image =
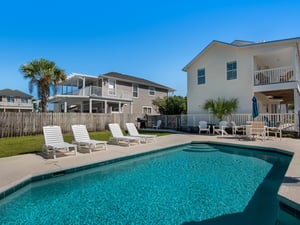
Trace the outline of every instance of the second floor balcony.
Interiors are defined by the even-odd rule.
[[[17,108],[26,109],[32,109],[33,105],[32,103],[28,103],[16,102],[0,102],[0,108],[14,108],[19,109]]]
[[[103,90],[103,88],[102,87],[92,86],[88,86],[88,87],[77,89],[79,90],[73,90],[73,91],[62,94],[63,95],[85,96],[94,97],[103,97],[107,98],[124,99],[129,100],[127,99],[132,99],[132,93],[130,92],[119,90],[113,90],[115,91],[109,90]]]
[[[255,86],[262,85],[276,84],[280,83],[284,83],[294,81],[296,81],[296,78],[294,70],[292,66],[287,66],[289,67],[281,67],[269,69],[261,70],[254,71],[254,84]]]

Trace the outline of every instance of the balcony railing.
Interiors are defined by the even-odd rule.
[[[132,94],[130,92],[122,91],[115,91],[114,93],[102,90],[102,87],[93,86],[89,86],[84,88],[83,88],[70,92],[63,94],[66,95],[84,96],[101,97],[106,97],[120,99],[130,99],[132,98]]]
[[[26,108],[31,109],[33,107],[32,103],[26,103],[10,102],[0,102],[0,107],[16,108]]]
[[[100,96],[101,98],[102,94],[102,89],[101,87],[93,86],[90,86],[83,88],[69,92],[68,92],[62,95],[67,95],[84,96]]]
[[[280,83],[284,83],[292,81],[295,81],[294,71],[292,66],[288,66],[290,67],[282,67],[270,69],[263,70],[259,70],[254,72],[254,85],[264,85]]]

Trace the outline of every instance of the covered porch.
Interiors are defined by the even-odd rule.
[[[112,113],[132,113],[132,101],[123,99],[113,99],[100,97],[80,96],[64,96],[62,97],[57,97],[49,101],[49,103],[53,103],[55,112],[69,112],[92,113],[103,113],[107,114]]]

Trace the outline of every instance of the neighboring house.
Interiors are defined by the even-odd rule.
[[[132,76],[114,72],[110,72],[99,76],[93,76],[82,74],[72,74],[68,76],[66,81],[60,84],[59,93],[49,98],[49,103],[54,103],[54,111],[59,112],[71,112],[69,111],[96,113],[132,113],[154,115],[158,114],[152,104],[152,100],[158,97],[162,98],[168,95],[169,91],[173,93],[174,89],[155,83],[151,81]]]
[[[0,91],[0,112],[32,112],[33,110],[32,96],[22,92],[18,90],[4,89]]]
[[[246,113],[251,114],[252,108],[252,97],[256,95],[260,113],[288,113],[288,106],[294,106],[294,113],[298,113],[300,107],[299,96],[299,67],[300,61],[299,57],[300,51],[300,38],[292,38],[290,39],[262,42],[233,41],[232,43],[226,43],[218,41],[213,41],[189,63],[183,69],[187,74],[187,88],[188,114],[208,113],[202,109],[204,102],[208,99],[216,99],[219,97],[227,99],[238,98],[239,106],[237,113]]]

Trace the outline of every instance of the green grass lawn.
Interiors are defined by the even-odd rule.
[[[42,147],[44,143],[44,139],[43,135],[39,135],[35,136],[25,136],[21,137],[5,138],[0,138],[0,158],[5,157],[13,156],[22,154],[31,153],[37,153],[42,151]],[[111,135],[109,131],[104,131],[102,132],[90,132],[89,134],[91,139],[108,141]],[[71,133],[67,133],[69,134],[63,134],[64,138],[65,141],[71,143],[73,139],[73,134]],[[161,136],[166,135],[171,133],[163,132],[157,132],[153,133],[147,132],[148,133],[140,131],[142,132],[139,133],[150,134],[156,134],[157,136]]]

